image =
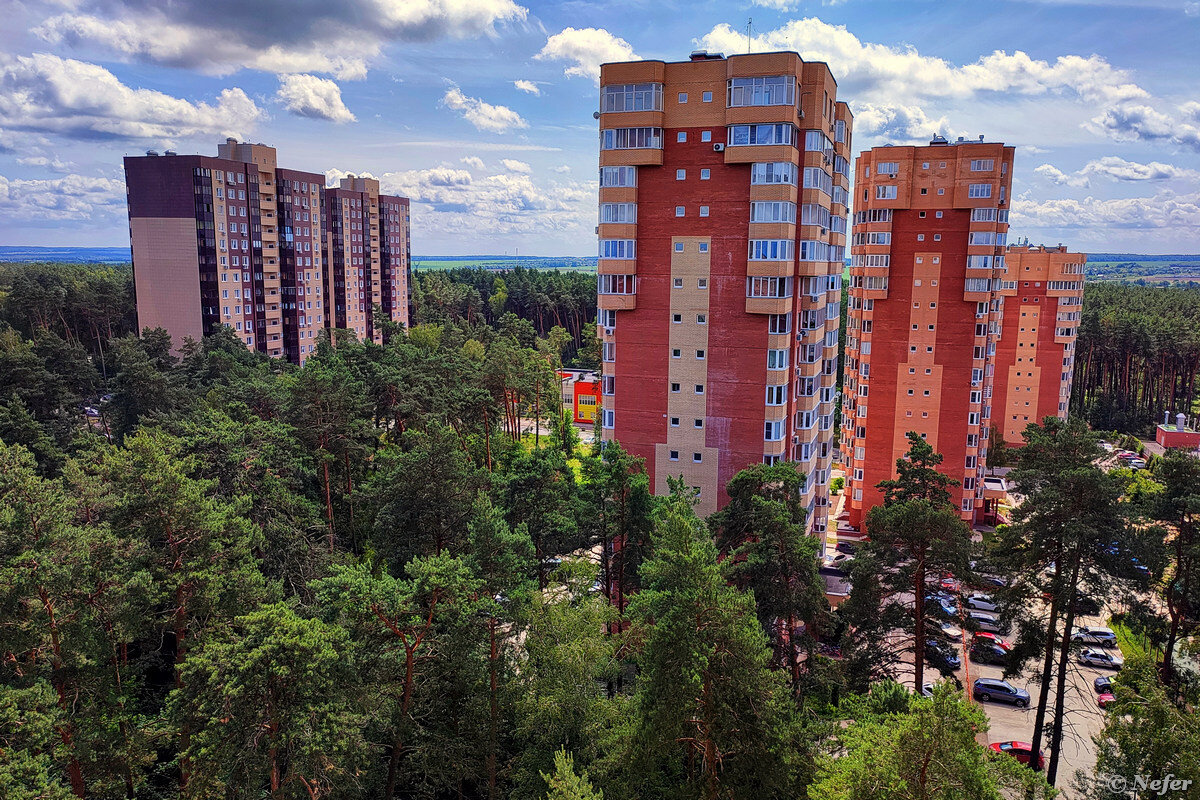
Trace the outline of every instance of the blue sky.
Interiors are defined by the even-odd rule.
[[[752,2],[443,0],[46,0],[9,2],[0,31],[0,245],[128,245],[121,157],[152,148],[211,154],[226,134],[274,144],[287,167],[378,176],[387,190],[413,197],[413,247],[416,254],[594,254],[597,64],[633,57],[681,60],[696,48],[744,53],[747,18],[752,18],[752,49],[796,49],[806,58],[828,61],[856,118],[854,148],[927,140],[931,134],[979,136],[1018,145],[1011,238],[1023,236],[1093,252],[1200,253],[1200,0],[756,0]]]

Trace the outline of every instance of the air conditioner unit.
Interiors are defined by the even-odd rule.
[[[725,148],[725,143],[713,143],[713,152],[723,152]]]
[[[606,336],[610,336],[614,335],[615,331],[615,327],[604,327],[604,333]]]

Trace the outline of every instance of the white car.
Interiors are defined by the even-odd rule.
[[[1117,646],[1117,639],[1115,633],[1110,629],[1103,627],[1099,627],[1084,626],[1078,628],[1073,632],[1071,637],[1072,641],[1088,644],[1099,645],[1105,647],[1113,647]]]
[[[1119,655],[1110,653],[1103,650],[1092,648],[1087,648],[1082,650],[1079,656],[1079,664],[1115,669],[1120,669],[1124,664],[1123,658]]]
[[[966,600],[966,604],[968,608],[984,611],[996,611],[998,607],[997,603],[989,596],[984,594],[972,594]]]
[[[952,639],[961,639],[963,632],[961,628],[948,621],[941,621],[937,623],[938,631],[942,635]]]

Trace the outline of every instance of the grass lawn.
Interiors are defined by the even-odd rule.
[[[1127,661],[1133,657],[1151,652],[1157,657],[1161,657],[1161,650],[1157,648],[1152,648],[1145,636],[1132,630],[1124,621],[1121,615],[1115,615],[1109,621],[1109,626],[1115,634],[1122,655]]]

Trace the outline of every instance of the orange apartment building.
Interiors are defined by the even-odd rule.
[[[1075,346],[1083,297],[1085,254],[1067,252],[1065,245],[1049,246],[1009,245],[1005,253],[1007,279],[1002,293],[1005,298],[1002,331],[997,350],[994,383],[994,427],[1009,445],[1023,445],[1022,432],[1029,423],[1039,423],[1047,416],[1067,419],[1075,359]]]
[[[227,140],[218,147],[218,156],[159,154],[124,158],[135,290],[139,329],[163,327],[178,348],[187,337],[198,340],[224,324],[252,349],[301,364],[314,349],[321,329],[349,326],[361,337],[372,335],[369,321],[358,320],[358,306],[380,305],[392,319],[407,325],[409,272],[408,199],[379,195],[377,182],[352,179],[342,183],[362,205],[354,231],[356,238],[340,249],[341,231],[333,237],[328,232],[324,174],[279,168],[274,147]],[[346,299],[344,286],[353,268],[353,299]],[[332,189],[339,204],[352,198]],[[326,267],[336,263],[340,281]]]
[[[794,461],[807,477],[805,490],[811,531],[827,530],[841,283],[845,248],[852,118],[827,65],[784,52],[723,56],[700,51],[683,62],[646,61],[604,64],[601,72],[598,320],[602,343],[601,413],[604,436],[645,459],[655,494],[668,492],[667,477],[681,476],[699,491],[699,513],[712,513],[727,501],[723,486],[739,470],[753,463]]]
[[[881,147],[862,153],[858,159],[843,394],[842,453],[846,470],[848,525],[861,530],[866,512],[883,500],[876,484],[895,475],[895,462],[908,450],[907,432],[916,431],[944,456],[943,471],[959,483],[955,499],[964,519],[974,523],[984,504],[983,476],[993,412],[993,387],[1006,291],[1012,288],[1004,273],[1014,148],[981,140],[952,143],[937,136],[928,146]]]

